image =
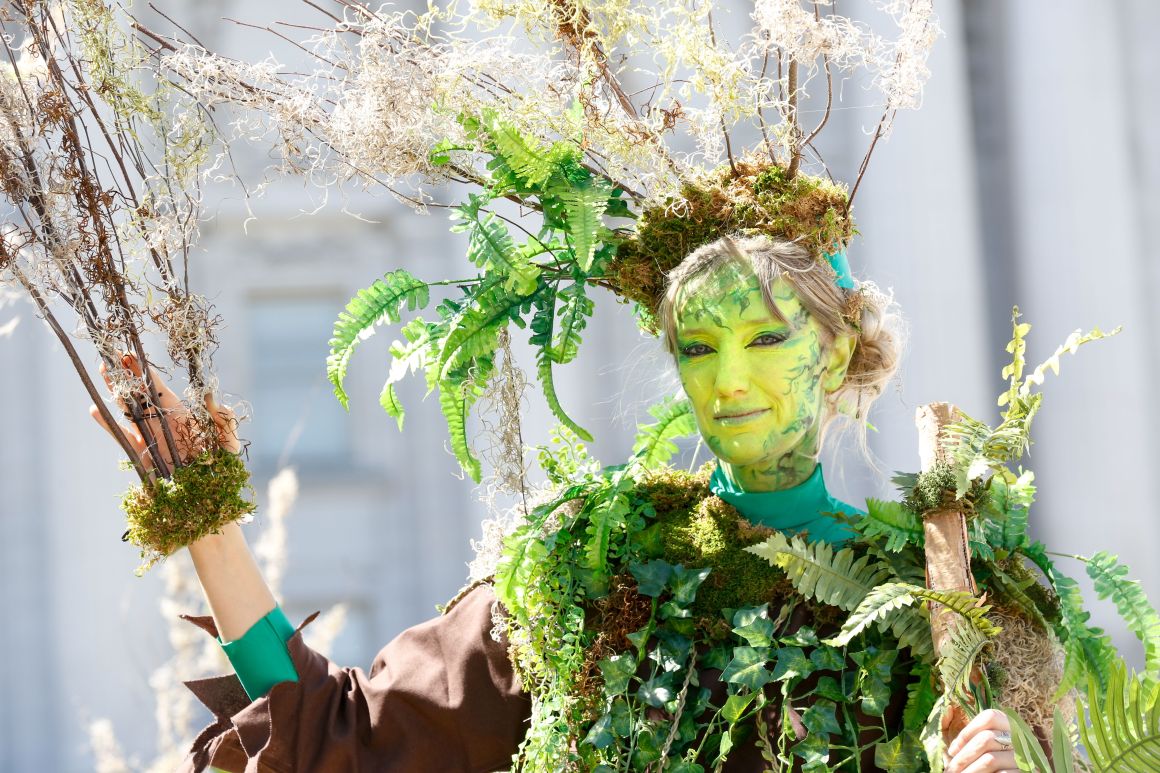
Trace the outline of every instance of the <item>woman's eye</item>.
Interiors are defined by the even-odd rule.
[[[765,346],[775,346],[781,344],[786,340],[787,336],[783,334],[773,333],[765,333],[755,338],[750,345]]]
[[[712,350],[708,345],[698,343],[687,345],[681,348],[681,353],[687,357],[695,357],[710,353]]]

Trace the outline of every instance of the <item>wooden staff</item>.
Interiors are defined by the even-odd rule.
[[[925,538],[926,584],[931,590],[950,591],[966,591],[977,595],[977,587],[971,569],[965,513],[961,509],[940,506],[922,514]],[[925,473],[934,468],[936,464],[948,462],[945,449],[940,441],[942,429],[960,418],[957,409],[949,403],[933,403],[919,407],[916,413],[916,422],[919,433],[920,470]],[[931,603],[930,615],[932,635],[936,656],[941,656],[949,637],[949,630],[957,613],[939,604]],[[956,736],[970,720],[964,710],[955,703],[945,711],[942,720],[943,737],[948,741]],[[973,672],[972,682],[977,678]]]

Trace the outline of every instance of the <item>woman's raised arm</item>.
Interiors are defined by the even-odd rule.
[[[240,526],[231,522],[218,533],[206,536],[188,546],[196,571],[205,593],[222,640],[227,642],[239,639],[258,621],[275,608],[276,602],[247,544]],[[236,420],[232,411],[207,398],[207,407],[217,422],[220,448],[237,454],[241,447],[236,432]],[[192,418],[178,397],[154,372],[152,381],[158,386],[161,407],[173,426],[180,427]],[[145,452],[145,442],[137,428],[131,423],[123,423],[122,427],[130,441],[147,461],[151,457]],[[142,376],[140,366],[133,355],[125,355],[121,363],[138,377]],[[178,441],[177,446],[182,456],[193,456],[202,450]],[[95,406],[90,406],[90,414],[102,427],[111,432]],[[155,437],[161,436],[159,419],[149,419],[157,427],[152,431]],[[172,461],[167,449],[160,448],[167,465]],[[108,378],[103,364],[100,371]],[[185,434],[177,431],[179,438]]]

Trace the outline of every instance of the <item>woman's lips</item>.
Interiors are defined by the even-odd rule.
[[[753,419],[767,412],[769,408],[759,408],[750,411],[742,412],[725,413],[715,416],[715,420],[722,424],[731,425],[744,423]]]

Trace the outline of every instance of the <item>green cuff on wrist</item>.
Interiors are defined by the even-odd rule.
[[[232,665],[248,696],[253,700],[263,696],[276,684],[287,681],[298,681],[298,675],[288,651],[287,642],[296,632],[279,605],[257,622],[240,638],[234,641],[222,643],[222,648]]]

